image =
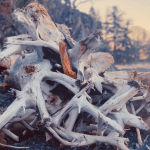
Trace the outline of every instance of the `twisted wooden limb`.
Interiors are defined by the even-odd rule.
[[[66,132],[64,129],[59,127],[58,129],[56,128],[52,129],[51,127],[47,127],[47,128],[54,136],[56,138],[62,143],[65,145],[71,146],[75,146],[75,147],[79,146],[83,146],[90,145],[97,142],[108,143],[112,145],[114,145],[118,147],[123,150],[129,150],[124,144],[124,142],[128,142],[128,139],[118,137],[116,138],[112,138],[100,136],[95,136],[83,134],[73,132],[69,131]],[[60,137],[63,137],[67,140],[65,140]]]
[[[104,111],[105,116],[106,115],[113,110],[122,108],[122,104],[123,105],[131,98],[135,95],[137,94],[138,90],[134,87],[133,87],[129,89],[128,85],[127,88],[128,89],[130,90],[123,89],[125,90],[123,91],[127,91],[125,93],[119,96],[117,96],[121,93],[119,91],[103,105],[99,108],[103,113]]]
[[[72,131],[73,128],[76,120],[78,116],[78,109],[76,108],[72,110],[69,112],[69,117],[65,123],[65,126],[66,130]]]
[[[1,128],[7,123],[15,116],[19,115],[20,113],[24,113],[25,107],[25,102],[28,97],[26,97],[28,95],[24,95],[23,92],[22,93],[25,97],[21,99],[22,100],[17,99],[20,97],[18,95],[18,97],[7,109],[0,117],[0,128]]]
[[[55,42],[51,41],[48,42],[44,41],[43,41],[39,39],[40,40],[32,41],[28,41],[16,40],[9,44],[16,45],[25,45],[36,46],[40,46],[47,47],[58,53],[59,53],[59,47]]]
[[[12,56],[14,55],[22,53],[20,52],[26,49],[24,48],[28,47],[24,45],[12,45],[12,43],[14,40],[25,41],[30,41],[32,40],[30,35],[24,34],[20,35],[11,37],[7,37],[5,40],[4,49],[1,53],[0,58],[0,65],[3,66],[7,67],[7,69],[9,65],[10,67],[10,63],[13,64],[14,64],[15,60],[16,60],[17,56]],[[3,59],[5,58],[9,59],[7,61]]]
[[[26,127],[26,128],[32,132],[35,130],[35,129],[26,122],[23,120],[19,122]]]
[[[9,148],[18,149],[26,149],[30,147],[17,147],[15,146],[7,145],[0,143],[1,146]]]
[[[144,93],[143,96],[140,96],[134,97],[129,101],[133,101],[142,100],[146,99],[146,98],[148,94],[149,93]]]
[[[90,83],[87,87],[82,90],[72,98],[72,100],[68,103],[66,107],[62,109],[62,110],[59,114],[59,115],[52,119],[55,119],[51,122],[53,122],[55,126],[59,126],[61,122],[61,120],[65,117],[68,112],[75,108],[78,108],[78,112],[79,114],[82,108],[83,110],[84,111],[90,113],[97,121],[97,116],[99,112],[100,114],[103,118],[104,123],[105,123],[104,127],[108,126],[109,128],[113,129],[123,135],[124,133],[124,132],[121,126],[114,121],[103,115],[99,110],[89,103],[86,99],[86,95],[82,93],[84,93],[90,86]]]
[[[100,46],[100,42],[101,44],[99,37],[101,36],[101,32],[100,30],[96,30],[96,31],[83,40],[80,41],[76,43],[76,44],[73,49],[71,49],[68,51],[69,57],[71,60],[72,65],[73,69],[78,70],[76,71],[80,74],[76,76],[78,77],[78,78],[82,83],[84,75],[83,72],[84,66],[86,66],[85,62],[86,62],[87,57],[96,47]],[[79,61],[83,61],[84,65],[80,65]]]
[[[122,127],[125,125],[126,125],[138,128],[139,129],[145,130],[149,130],[149,126],[142,120],[142,118],[129,113],[127,109],[126,110],[126,105],[124,105],[122,109],[118,112],[111,112],[111,116],[112,114],[113,118],[110,116],[109,117],[117,121]]]
[[[137,114],[145,107],[146,103],[145,100],[135,112]]]
[[[4,128],[2,128],[2,132],[8,136],[9,137],[18,142],[19,141],[19,137],[14,134],[9,130]]]
[[[13,123],[23,121],[21,120],[25,120],[29,118],[34,115],[36,115],[36,110],[34,109],[27,109],[24,111],[26,112],[19,115],[21,116],[15,117],[8,123]],[[28,101],[27,102],[28,104]]]
[[[96,47],[100,46],[101,41],[100,40],[99,38],[102,32],[100,31],[102,30],[96,30],[96,31],[83,40],[82,40],[78,42],[77,42],[73,49],[71,49],[68,51],[70,59],[71,59],[72,65],[75,69],[76,68],[78,67],[78,63],[81,57],[83,58],[84,57],[86,58]]]
[[[102,73],[111,66],[114,62],[113,58],[110,54],[106,53],[99,52],[97,53],[93,53],[88,55],[88,57],[86,57],[83,55],[80,60],[78,64],[79,64],[78,67],[77,71],[78,71],[77,75],[77,79],[80,81],[80,85],[82,82],[82,84],[90,79],[93,83],[93,87],[94,85],[96,89],[101,93],[102,93],[102,82],[104,82],[104,79],[98,75]]]
[[[37,122],[38,121],[38,117],[36,116],[32,122],[31,121],[29,125],[31,126],[34,126]],[[25,135],[27,132],[27,130],[24,130],[22,134],[23,135]]]
[[[137,135],[138,143],[139,145],[143,145],[142,138],[141,137],[140,130],[136,128]],[[130,105],[131,103],[131,108],[134,115],[136,115],[135,109],[133,103],[131,101]]]

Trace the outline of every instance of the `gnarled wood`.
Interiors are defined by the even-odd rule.
[[[150,128],[141,118],[134,115],[145,108],[150,112],[148,95],[149,97],[149,79],[148,77],[149,73],[143,74],[133,70],[129,72],[121,71],[111,72],[105,71],[115,62],[111,54],[102,52],[92,53],[94,49],[100,46],[101,42],[100,38],[101,34],[101,30],[97,30],[84,39],[76,43],[70,36],[69,28],[64,25],[54,24],[46,10],[42,5],[35,3],[30,3],[28,6],[22,9],[16,9],[12,15],[15,21],[22,23],[28,33],[22,35],[6,38],[4,46],[5,49],[0,53],[0,66],[7,68],[4,74],[4,82],[9,84],[12,88],[11,91],[16,94],[16,98],[10,106],[5,110],[1,110],[0,121],[0,128],[6,135],[17,141],[19,140],[19,137],[9,130],[13,126],[19,129],[17,123],[21,123],[24,130],[22,135],[26,135],[27,129],[32,132],[37,130],[36,124],[42,125],[48,129],[54,137],[58,139],[62,144],[75,147],[88,145],[96,143],[105,143],[106,145],[111,144],[123,150],[128,150],[124,143],[129,141],[123,137],[125,130],[125,126],[131,126],[137,128],[138,134],[139,136],[139,129],[147,130]],[[127,108],[128,102],[132,102],[136,100],[142,100],[141,106],[134,110],[134,114],[130,114]],[[52,58],[53,54],[51,53],[46,56],[43,53],[45,49],[41,47],[47,47],[49,52],[53,51],[54,54],[56,53],[57,57]],[[72,92],[73,93],[66,92],[66,88]],[[96,92],[96,96],[92,94]],[[46,134],[49,135],[48,130]],[[63,42],[65,39],[66,43]],[[67,48],[72,48],[68,50]]]

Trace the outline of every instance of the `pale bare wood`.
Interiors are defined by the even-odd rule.
[[[141,137],[140,130],[136,128],[137,135],[138,143],[139,145],[143,145],[142,138]],[[133,103],[131,101],[131,108],[134,115],[136,115],[135,109]]]
[[[2,127],[2,132],[8,136],[9,137],[18,142],[19,141],[19,137],[11,132],[10,130],[3,128]]]
[[[19,149],[25,149],[30,147],[19,147],[8,145],[7,145],[0,143],[1,146],[10,148]]]
[[[56,22],[56,26],[58,29],[64,36],[69,44],[70,47],[73,48],[75,46],[76,42],[70,35],[70,27],[69,29],[66,25],[62,24],[57,24]]]
[[[125,132],[124,129],[125,125],[132,126],[144,130],[149,130],[148,126],[141,118],[129,113],[126,108],[126,103],[130,100],[135,100],[134,96],[139,92],[143,93],[144,99],[147,95],[144,87],[142,91],[142,83],[139,77],[141,75],[136,71],[124,72],[125,71],[109,72],[105,72],[114,62],[113,57],[108,53],[96,52],[98,53],[92,53],[94,49],[100,46],[101,42],[100,38],[101,34],[101,30],[97,30],[86,38],[77,42],[72,39],[68,27],[64,25],[55,25],[48,14],[44,7],[33,2],[23,9],[17,9],[13,14],[14,19],[24,25],[28,32],[28,34],[7,38],[5,45],[6,50],[2,51],[0,55],[0,63],[6,64],[8,74],[5,74],[5,83],[11,83],[13,90],[16,94],[16,98],[12,104],[6,109],[0,117],[0,128],[8,130],[10,126],[17,122],[22,123],[26,128],[32,131],[36,130],[34,124],[38,121],[44,126],[61,142],[65,145],[74,146],[83,146],[95,143],[107,143],[125,150],[129,149],[123,144],[129,140],[119,136],[119,135],[123,136]],[[111,91],[114,95],[98,108],[93,102],[89,94],[94,87],[98,92],[103,93],[103,84],[105,89]],[[61,84],[67,88],[75,94],[72,98],[67,99],[63,101],[59,97],[51,92],[60,86],[58,85]],[[57,62],[53,64],[48,61],[43,59],[42,47],[48,47],[50,52],[52,49],[61,58],[61,62]],[[80,118],[81,121],[77,128],[75,123],[77,118],[81,112],[85,112],[93,117],[92,121],[94,125],[83,124],[84,118]],[[35,51],[31,53],[26,52],[26,48],[32,49]],[[96,135],[89,135],[76,132],[86,132],[90,134],[98,134]],[[62,65],[65,75],[57,71],[61,70]],[[103,137],[103,133],[109,131],[107,137]],[[15,137],[15,134],[9,133],[9,137]],[[66,40],[68,45],[64,44],[63,40]],[[23,134],[24,136],[28,130],[24,130]],[[72,48],[67,51],[67,46]],[[28,118],[31,122],[25,122]],[[137,86],[130,84],[131,81]],[[48,80],[52,81],[48,85]],[[18,58],[14,59],[16,56],[17,53]],[[77,81],[75,76],[77,72]],[[51,56],[47,56],[48,60]],[[56,66],[58,70],[54,70]],[[135,99],[139,99],[142,97],[138,97]],[[25,53],[21,54],[23,50]],[[42,120],[38,120],[39,117]]]
[[[97,129],[97,134],[98,136],[102,136],[103,126],[103,119],[101,118],[103,118],[98,112],[98,116]]]
[[[141,100],[147,99],[146,98],[148,94],[149,93],[144,93],[144,95],[142,96],[134,97],[130,100],[132,101]]]
[[[116,138],[112,138],[100,136],[95,136],[83,134],[81,134],[73,132],[68,132],[70,133],[64,132],[62,128],[58,129],[55,128],[54,130],[50,127],[47,128],[55,137],[56,138],[62,143],[65,145],[72,146],[83,146],[91,144],[96,142],[100,142],[109,143],[113,145],[117,146],[123,150],[130,150],[124,145],[125,144],[123,143],[128,141],[128,139],[118,138],[120,137]],[[67,140],[62,139],[60,136],[64,136]],[[71,136],[68,136],[69,135]],[[117,142],[118,141],[120,142]]]
[[[42,5],[35,3],[31,3],[25,8],[27,9],[21,9],[23,10],[16,9],[12,15],[14,20],[23,24],[23,26],[27,29],[33,40],[37,40],[37,35],[40,35],[41,39],[48,42],[51,41],[53,41],[57,43],[58,44],[62,39],[63,41],[64,37],[59,31],[52,20],[48,14],[46,10]],[[38,27],[38,32],[36,32],[36,30]],[[38,25],[37,23],[38,21]]]
[[[144,102],[135,112],[135,114],[137,114],[145,107],[146,103]]]

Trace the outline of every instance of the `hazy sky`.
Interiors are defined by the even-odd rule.
[[[150,32],[150,0],[93,0],[95,1],[91,4],[90,2],[79,5],[78,8],[81,11],[87,13],[89,13],[89,10],[92,4],[96,11],[98,10],[100,13],[100,14],[102,21],[104,21],[106,14],[106,12],[107,8],[111,8],[113,6],[118,6],[118,7],[120,10],[125,12],[124,18],[133,20],[133,25],[139,26],[146,29],[146,30]]]

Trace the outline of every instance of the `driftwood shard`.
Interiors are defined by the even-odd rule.
[[[136,128],[137,135],[138,143],[139,145],[143,145],[142,138],[141,137],[140,130]],[[134,106],[132,102],[131,103],[131,108],[134,115],[136,115]]]
[[[70,62],[66,48],[66,43],[62,41],[59,43],[59,48],[61,60],[63,68],[64,73],[69,76],[75,79],[76,79],[76,73],[72,71],[71,63]]]
[[[23,40],[21,41],[30,41],[32,40],[30,35],[24,34],[22,35],[15,36],[11,37],[8,37],[4,40],[5,44],[3,45],[4,49],[1,53],[0,58],[0,66],[4,66],[8,68],[9,67],[15,62],[18,57],[16,57],[21,55],[14,56],[17,54],[21,54],[22,51],[26,49],[26,46],[24,45],[12,45],[12,42],[15,40],[16,41],[20,40],[19,41]]]

